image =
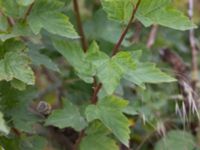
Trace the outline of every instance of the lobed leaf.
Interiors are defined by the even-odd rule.
[[[54,110],[50,116],[49,116],[45,122],[45,125],[52,125],[58,127],[62,129],[62,128],[71,127],[78,131],[80,131],[87,126],[87,125],[83,117],[81,116],[79,111],[77,107],[67,100],[65,100],[64,103],[64,105],[62,109]]]
[[[30,50],[29,53],[29,55],[32,61],[32,64],[39,66],[43,65],[43,66],[47,67],[47,68],[57,72],[61,72],[60,71],[57,64],[55,63],[47,56],[34,49],[35,50]]]
[[[189,133],[185,131],[175,130],[171,130],[173,131],[168,132],[166,136],[164,137],[156,144],[155,149],[156,150],[183,150],[183,149],[187,150],[191,150],[196,149],[195,141],[193,135],[192,135]]]
[[[132,2],[134,1],[132,0],[101,0],[102,5],[104,10],[108,13],[108,17],[111,19],[117,20],[121,22],[128,22],[128,21],[130,18],[133,8],[134,7]]]
[[[127,146],[129,145],[129,136],[130,132],[129,127],[129,122],[127,118],[123,114],[123,109],[127,106],[128,102],[120,98],[113,96],[108,96],[98,101],[97,105],[89,105],[86,109],[86,116],[88,121],[90,122],[97,119],[101,121],[119,140],[120,141]]]
[[[34,74],[32,70],[29,66],[30,61],[28,57],[25,53],[19,52],[7,52],[4,57],[4,58],[0,60],[0,81],[3,80],[10,81],[14,79],[17,79],[29,85],[33,85],[35,83],[35,79]]]
[[[176,9],[169,5],[167,6],[162,8],[155,11],[153,11],[145,15],[141,15],[138,11],[138,15],[137,17],[145,26],[149,26],[153,24],[158,24],[167,27],[179,30],[187,30],[192,28],[196,28],[196,25],[191,22],[188,17],[187,17],[180,11]],[[144,9],[141,10],[141,11],[142,12]]]
[[[93,81],[93,76],[95,73],[93,68],[89,62],[85,59],[85,55],[82,50],[80,46],[77,42],[78,41],[69,41],[63,40],[59,38],[60,39],[53,39],[53,44],[54,46],[67,60],[74,68],[77,73],[78,76],[86,82],[88,83],[92,83]]]
[[[93,67],[96,71],[96,75],[100,81],[101,82],[103,83],[103,86],[106,91],[108,95],[111,95],[115,90],[118,86],[123,75],[129,70],[134,70],[135,68],[135,63],[132,57],[131,53],[127,52],[119,52],[118,54],[111,58],[104,53],[100,51],[98,45],[94,42],[93,42],[90,47],[87,53],[86,54],[86,60],[90,61],[90,62],[93,66]]]
[[[177,80],[173,78],[163,72],[158,68],[156,68],[155,64],[151,63],[140,63],[136,66],[138,67],[134,70],[130,70],[126,73],[124,77],[125,79],[134,83],[139,86],[143,87],[144,89],[144,83],[154,83],[169,82],[173,82]]]
[[[116,144],[114,140],[104,135],[100,134],[91,134],[93,135],[88,135],[83,138],[80,144],[80,150],[119,150],[119,146]]]
[[[136,18],[140,21],[146,26],[149,26],[153,24],[158,24],[167,27],[179,30],[186,30],[197,27],[189,20],[189,18],[185,16],[182,12],[174,8],[170,5],[171,1],[172,0],[142,0],[138,9],[136,13]],[[131,17],[132,11],[134,8],[137,2],[137,0],[101,0],[104,9],[107,13],[109,18],[122,22],[127,23]]]
[[[42,28],[46,29],[50,33],[58,35],[69,38],[77,38],[79,37],[75,30],[73,26],[70,22],[68,17],[65,15],[59,12],[60,8],[63,7],[63,3],[59,2],[60,1],[48,0],[49,1],[43,0],[38,0],[40,1],[36,1],[31,12],[30,16],[28,17],[28,21],[30,26],[32,30],[35,34],[38,34]]]

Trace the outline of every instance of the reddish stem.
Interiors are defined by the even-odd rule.
[[[84,130],[82,130],[79,135],[78,139],[77,139],[75,144],[73,150],[78,150],[78,147],[81,141],[81,140],[84,136],[85,135]]]
[[[29,16],[32,10],[34,3],[32,3],[28,8],[24,16],[24,19],[22,20],[26,21],[28,16]]]
[[[98,99],[97,97],[98,93],[100,90],[102,86],[102,85],[100,82],[95,88],[94,86],[94,91],[92,96],[91,101],[92,104],[96,104]]]
[[[134,9],[133,10],[132,14],[127,26],[126,27],[122,33],[117,43],[113,49],[112,52],[112,56],[114,56],[119,50],[119,46],[120,48],[121,44],[123,41],[131,25],[133,20],[134,20],[135,16],[136,13],[139,7],[141,0],[138,0],[138,1]]]
[[[13,27],[15,24],[15,20],[11,17],[7,17],[7,20],[10,27]]]
[[[88,47],[84,32],[81,20],[79,8],[77,0],[73,0],[74,12],[75,10],[76,17],[77,25],[79,32],[79,33],[81,37],[80,41],[81,40],[82,47],[84,52],[86,52]]]

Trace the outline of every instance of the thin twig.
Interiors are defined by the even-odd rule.
[[[15,24],[15,20],[11,17],[7,17],[7,20],[10,27],[13,27]]]
[[[6,17],[8,25],[11,27],[13,27],[15,25],[15,21],[12,17],[8,16],[7,17],[1,9],[0,11],[0,15]]]
[[[95,88],[94,86],[94,91],[92,96],[91,101],[92,104],[96,104],[98,99],[97,98],[98,93],[100,90],[102,86],[102,85],[100,82]]]
[[[192,83],[193,89],[195,92],[196,88],[196,85],[198,81],[198,57],[197,59],[198,52],[196,46],[195,40],[194,29],[190,29],[189,34],[189,38],[190,44],[192,55]],[[194,1],[192,0],[188,0],[189,6],[188,14],[190,19],[191,21],[193,17],[193,13]]]
[[[147,48],[149,48],[150,49],[153,45],[155,42],[156,37],[158,29],[158,25],[153,25],[150,32],[147,43]]]
[[[17,129],[13,127],[12,126],[11,131],[18,137],[22,136],[21,135],[21,132]]]
[[[79,8],[77,0],[73,0],[74,12],[75,10],[76,17],[77,25],[79,32],[79,33],[81,37],[81,41],[82,47],[84,52],[86,52],[88,47],[86,38],[85,37],[85,36],[81,20]]]
[[[34,1],[28,8],[24,16],[23,20],[26,21],[28,16],[29,16],[32,10],[34,3]]]
[[[113,49],[112,52],[112,56],[114,56],[119,50],[119,46],[120,48],[121,44],[123,41],[131,25],[133,20],[134,20],[135,16],[136,13],[139,7],[141,0],[138,0],[136,5],[134,9],[133,10],[130,20],[129,20],[128,24],[122,33],[117,43]]]
[[[142,24],[140,22],[136,22],[134,27],[135,29],[135,31],[133,35],[130,39],[131,44],[132,43],[136,43],[140,40],[140,36],[142,31]]]
[[[73,150],[78,150],[78,147],[80,143],[82,138],[83,138],[85,134],[84,130],[83,129],[80,133],[78,138],[75,143]]]

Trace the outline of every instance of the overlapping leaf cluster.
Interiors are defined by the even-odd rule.
[[[0,21],[3,21],[0,25],[0,81],[10,82],[13,90],[25,90],[27,85],[34,85],[35,81],[34,73],[30,65],[32,59],[32,64],[37,67],[42,65],[54,71],[61,73],[57,65],[47,56],[41,53],[39,49],[47,49],[51,45],[51,49],[58,51],[67,61],[72,67],[79,78],[87,84],[92,84],[94,81],[102,84],[102,88],[99,94],[99,98],[96,105],[90,104],[85,106],[83,111],[74,103],[63,98],[63,108],[54,110],[47,118],[38,118],[37,113],[32,115],[33,109],[30,113],[29,101],[34,99],[34,97],[23,93],[21,95],[13,93],[12,97],[1,96],[0,131],[9,136],[0,138],[0,144],[4,147],[10,149],[32,149],[42,150],[47,145],[45,139],[34,134],[32,130],[35,126],[53,126],[60,129],[71,128],[78,132],[86,132],[80,143],[80,150],[103,150],[119,150],[119,142],[129,147],[130,132],[130,123],[124,112],[127,113],[128,100],[119,97],[114,95],[122,80],[126,80],[140,87],[144,88],[146,83],[151,83],[172,82],[176,80],[163,72],[152,63],[148,62],[140,62],[141,50],[122,50],[113,56],[109,56],[105,51],[112,51],[105,49],[101,49],[97,42],[92,42],[87,51],[84,53],[78,41],[80,37],[75,30],[67,15],[63,13],[66,5],[60,0],[0,0]],[[196,27],[191,21],[179,11],[172,7],[170,0],[142,0],[139,8],[136,13],[136,19],[146,26],[157,24],[179,30],[186,30]],[[129,20],[137,0],[101,0],[102,6],[109,18],[116,20],[125,25]],[[6,120],[3,119],[3,111],[8,119],[12,119],[10,125],[12,129],[16,129],[24,133],[32,133],[32,138],[27,134],[25,138],[21,134],[19,139],[8,139],[12,137],[9,133],[9,129],[6,124]],[[17,101],[15,106],[7,106],[9,100]],[[51,44],[46,44],[43,40],[47,34]],[[2,89],[1,94],[7,94]],[[158,142],[157,149],[161,146]],[[22,145],[18,148],[14,145]]]

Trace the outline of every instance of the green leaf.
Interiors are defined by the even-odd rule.
[[[105,127],[101,121],[97,120],[95,122],[94,120],[86,130],[85,133],[88,135],[96,134],[109,135],[111,133],[107,127]]]
[[[12,33],[11,31],[11,35],[16,36],[33,36],[34,35],[30,28],[28,24],[22,21],[18,21],[13,28]]]
[[[197,27],[184,15],[184,14],[171,6],[171,1],[169,0],[142,0],[138,9],[136,13],[136,18],[140,21],[146,26],[149,26],[153,24],[158,24],[167,27],[179,30],[186,30]],[[134,8],[137,2],[137,0],[102,0],[102,4],[105,11],[108,13],[108,17],[110,18],[118,21],[127,23],[131,17],[132,11]]]
[[[35,81],[34,74],[32,70],[29,66],[30,61],[26,54],[21,52],[7,52],[4,57],[4,58],[0,60],[0,81],[3,80],[10,81],[14,79],[17,79],[29,85],[33,85]]]
[[[156,144],[155,149],[156,150],[183,150],[183,149],[187,150],[191,150],[196,149],[195,142],[193,135],[185,131],[175,130],[171,130],[173,131],[168,132],[166,136],[164,137]]]
[[[91,20],[87,20],[84,25],[84,30],[86,34],[88,40],[93,40],[95,39],[97,41],[101,40],[109,42],[115,44],[119,37],[120,37],[122,29],[120,28],[122,27],[121,24],[113,20],[107,19],[106,13],[101,9],[100,9],[96,11],[95,12],[92,17]],[[129,39],[130,37],[133,33],[130,31],[125,37],[121,45],[127,47],[131,45],[131,43]]]
[[[9,134],[10,131],[6,124],[5,120],[4,120],[2,112],[0,112],[0,132],[6,135]]]
[[[3,44],[3,47],[6,52],[12,51],[13,52],[21,52],[21,51],[26,49],[26,48],[25,44],[18,40],[14,39],[8,39],[10,40],[6,40]]]
[[[86,109],[86,116],[88,121],[90,122],[97,119],[101,121],[119,140],[120,141],[127,146],[129,145],[129,136],[130,132],[129,127],[129,123],[128,119],[124,116],[122,112],[125,107],[126,107],[128,103],[127,101],[117,97],[113,96],[108,96],[110,97],[105,97],[105,98],[98,101],[97,105],[89,105]]]
[[[80,144],[80,150],[119,150],[119,146],[117,145],[116,144],[116,140],[115,142],[112,138],[108,137],[109,131],[100,121],[94,121],[88,128],[86,131],[86,135],[82,140]]]
[[[16,105],[15,103],[15,107],[10,110],[9,109],[9,113],[12,119],[14,125],[16,129],[20,130],[22,132],[33,133],[35,132],[34,127],[35,124],[42,120],[42,118],[32,113],[29,108],[30,108],[30,99],[31,95],[27,94],[28,95],[23,94],[23,99],[22,97]],[[26,92],[25,90],[24,92]]]
[[[62,36],[69,38],[77,38],[79,37],[75,30],[73,26],[70,22],[68,17],[58,11],[62,8],[64,4],[58,1],[51,0],[45,1],[47,0],[38,0],[40,1],[36,1],[34,5],[31,13],[28,19],[29,24],[32,30],[35,34],[38,34],[42,28],[46,29],[50,33]]]
[[[99,47],[97,43],[94,41],[93,41],[88,50],[86,54],[86,60],[87,60],[95,67],[93,68],[97,68],[99,67],[108,61],[110,58],[108,55],[103,52],[101,52]]]
[[[134,7],[133,2],[132,4],[133,0],[101,0],[102,6],[103,4],[103,9],[108,13],[108,17],[111,19],[112,19],[122,22],[128,22],[128,21],[130,18],[130,16]]]
[[[91,134],[93,135],[88,135],[83,138],[80,144],[80,150],[119,150],[119,147],[114,140],[102,134]]]
[[[160,9],[164,7],[169,4],[170,4],[171,0],[150,0],[152,1],[146,0],[142,0],[139,7],[137,11],[137,15],[145,16],[151,13],[155,12]],[[135,0],[134,3],[135,5],[137,1],[137,0]]]
[[[67,100],[66,101],[65,99],[63,108],[58,110],[54,110],[52,113],[45,122],[45,125],[52,125],[58,127],[62,129],[62,128],[71,127],[78,131],[80,131],[87,126],[87,125],[83,117],[81,116],[79,111],[77,107]]]
[[[0,28],[1,33],[2,31],[5,32],[8,28],[8,24],[6,16],[0,15],[0,23],[1,21]]]
[[[21,91],[25,90],[26,88],[26,84],[23,82],[19,80],[15,79],[14,78],[11,82],[12,87],[13,87]]]
[[[123,75],[125,73],[129,70],[134,70],[136,65],[132,58],[132,54],[128,52],[119,52],[118,54],[111,58],[107,55],[99,50],[99,48],[96,42],[93,42],[90,47],[87,53],[86,54],[86,60],[90,62],[95,70],[97,76],[101,83],[102,82],[103,83],[103,87],[106,91],[108,95],[111,95],[115,90],[118,86]]]
[[[122,78],[125,73],[130,70],[131,71],[135,70],[135,66],[136,66],[134,61],[133,61],[131,53],[127,52],[119,52],[119,53],[106,62],[101,65],[97,70],[97,76],[102,83],[103,83],[103,87],[104,87],[108,95],[111,95],[115,90],[118,86],[119,85]]]
[[[167,27],[179,30],[187,30],[192,28],[196,28],[196,25],[195,25],[190,21],[188,17],[187,17],[181,12],[170,6],[168,6],[161,9],[157,9],[157,10],[152,12],[145,15],[143,15],[139,14],[137,18],[146,26],[149,26],[153,24],[158,24]],[[141,11],[142,12],[143,8]]]
[[[136,68],[136,64],[134,60],[133,61],[132,53],[130,52],[120,51],[122,52],[118,52],[114,57],[112,57],[113,62],[115,62],[119,66],[123,73],[128,71],[131,70],[135,70]]]
[[[128,105],[123,111],[123,113],[130,115],[134,115],[132,116],[138,115],[137,109],[133,108],[135,107],[132,101],[132,104],[130,101]]]
[[[35,1],[33,0],[16,0],[19,5],[27,6],[33,3]]]
[[[52,39],[54,46],[67,60],[72,66],[76,67],[80,67],[79,65],[81,64],[84,58],[84,54],[80,46],[77,42],[77,41],[57,39]]]
[[[32,113],[36,111],[31,112],[33,111],[32,110],[30,106],[33,104],[32,101],[36,97],[36,93],[34,89],[33,91],[34,88],[27,88],[26,90],[22,91],[17,90],[11,87],[9,83],[3,82],[0,85],[0,92],[1,98],[0,96],[1,101],[0,106],[1,104],[4,113],[7,118],[9,118],[9,120],[8,120],[15,128],[21,132],[24,132],[33,134],[35,130],[34,129],[33,127],[36,123],[41,122],[42,118],[34,113]]]
[[[156,68],[155,64],[149,63],[140,63],[136,66],[138,67],[134,70],[131,70],[126,73],[124,77],[126,80],[130,81],[143,88],[145,87],[144,84],[145,83],[154,83],[169,82],[173,82],[177,80],[164,73],[160,70],[161,69]]]
[[[7,32],[0,33],[0,38],[2,41],[6,41],[6,40],[14,37],[25,36],[32,36],[34,35],[29,27],[27,23],[21,21],[17,21],[19,22],[16,22],[15,26],[13,27],[11,31],[10,30]]]
[[[52,70],[55,71],[60,72],[59,68],[58,68],[57,64],[54,63],[49,57],[45,55],[40,53],[39,51],[31,49],[30,51],[29,49],[29,56],[31,57],[32,63],[33,64],[39,66],[43,65],[43,66],[47,67],[47,68]]]
[[[68,41],[60,39],[53,39],[53,44],[54,46],[67,60],[74,68],[77,73],[78,76],[86,82],[88,83],[92,83],[93,81],[93,76],[95,73],[92,66],[91,65],[85,58],[85,54],[83,53],[82,49],[78,43],[77,42],[77,41]]]
[[[24,136],[16,137],[1,137],[0,139],[0,143],[5,149],[6,150],[44,150],[46,145],[47,145],[47,141],[43,137],[35,135],[28,136],[22,135]]]
[[[3,13],[7,16],[13,16],[11,17],[16,18],[18,19],[24,16],[25,10],[26,12],[26,7],[24,7],[20,5],[19,6],[16,0],[5,0],[7,1],[3,0],[0,0],[0,8]]]
[[[120,81],[123,75],[123,73],[119,66],[111,61],[110,59],[109,61],[108,61],[99,67],[97,71],[97,76],[99,79],[101,83],[102,81],[103,87],[103,89],[104,87],[108,95],[111,95],[113,93],[120,83]]]
[[[46,145],[47,145],[47,142],[45,138],[35,135],[36,136],[26,137],[25,138],[21,140],[20,149],[23,150],[44,150]]]
[[[1,137],[0,139],[0,143],[4,149],[2,150],[6,149],[4,150],[21,150],[19,147],[20,143],[19,142],[19,138],[4,137]]]
[[[96,75],[101,83],[103,84],[103,88],[108,95],[111,95],[119,85],[122,78],[124,78],[144,88],[144,83],[154,83],[169,82],[176,81],[175,79],[169,76],[162,72],[157,68],[156,68],[154,64],[148,63],[141,63],[136,62],[133,58],[137,59],[134,51],[133,53],[129,52],[122,51],[118,53],[114,57],[110,58],[106,53],[100,51],[98,46],[96,42],[93,42],[90,46],[86,54],[85,55],[79,45],[75,43],[62,40],[54,40],[54,45],[59,52],[69,61],[78,73],[79,77],[83,79],[87,78],[86,82],[92,83],[94,74]],[[140,56],[142,52],[138,51],[136,55]],[[136,68],[136,63],[138,63],[137,66]],[[84,75],[82,77],[79,75]]]
[[[84,54],[82,50],[78,44],[72,41],[71,42],[62,40],[58,39],[60,40],[53,40],[55,48],[70,62],[77,72],[80,78],[89,83],[93,83],[93,77],[95,74],[102,83],[108,95],[111,95],[119,85],[120,81],[125,73],[129,70],[134,70],[136,65],[135,64],[134,60],[132,58],[132,54],[129,52],[119,52],[118,54],[111,58],[106,54],[105,53],[100,51],[98,46],[96,42],[93,42],[90,46],[86,54]]]
[[[187,17],[181,12],[171,6],[171,0],[150,0],[152,1],[146,0],[142,0],[138,10],[136,14],[137,19],[141,21],[145,26],[149,26],[153,24],[157,24],[171,28],[179,30],[187,30],[196,27],[189,19],[188,17]]]

